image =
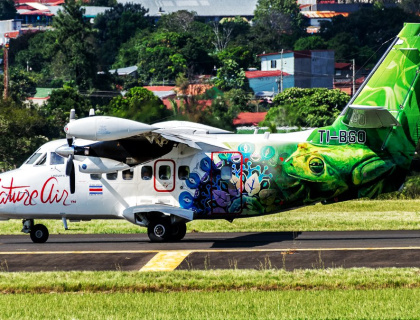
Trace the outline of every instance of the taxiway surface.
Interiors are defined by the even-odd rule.
[[[288,232],[236,233],[188,233],[183,241],[172,243],[150,243],[146,234],[114,235],[52,235],[46,244],[34,244],[27,235],[11,236],[0,236],[0,271],[106,270],[139,270],[143,271],[158,270],[193,269],[227,269],[231,268],[244,269],[258,269],[281,268],[292,270],[297,268],[362,267],[420,267],[420,231],[359,231],[355,232],[304,232],[300,233]]]

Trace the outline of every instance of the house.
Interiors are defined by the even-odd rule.
[[[137,77],[137,73],[138,67],[136,66],[131,66],[127,67],[109,70],[109,73],[112,74],[116,74],[121,77],[128,77],[128,76],[136,78]],[[100,73],[104,73],[102,72],[97,72]]]
[[[250,71],[246,72],[246,76],[254,92],[267,91],[279,92],[290,87],[311,88],[333,88],[334,68],[334,51],[330,50],[305,50],[303,51],[285,51],[258,55],[261,59],[261,71]]]
[[[352,63],[339,62],[335,64],[334,89],[338,89],[352,96],[358,89],[361,86],[369,72],[369,70],[365,69],[355,66],[356,71],[355,75],[354,88],[354,93],[353,90],[353,70]]]
[[[301,11],[302,15],[307,18],[308,24],[309,25],[306,29],[307,33],[316,33],[320,32],[321,22],[326,21],[331,21],[332,18],[336,16],[342,15],[344,17],[348,17],[349,13],[347,12],[325,11]]]
[[[288,73],[277,70],[270,70],[262,71],[256,70],[258,71],[246,71],[245,75],[248,80],[250,86],[253,90],[256,97],[265,98],[273,98],[275,94],[280,92],[282,84],[281,83],[283,80],[283,90],[287,88],[293,87],[294,80],[292,75]]]
[[[17,20],[0,20],[0,46],[3,45],[9,41],[6,39],[15,38],[16,38],[20,35],[22,26],[21,25],[21,21]]]
[[[58,11],[63,9],[62,5],[64,2],[64,0],[49,1],[50,0],[39,0],[38,2],[30,1],[19,1],[16,6],[17,12],[17,19],[22,20],[25,25],[45,25],[43,26],[51,25],[53,16],[57,15]],[[99,13],[103,13],[110,8],[108,7],[86,6],[81,7],[85,10],[84,17],[87,19],[91,19],[96,17]]]

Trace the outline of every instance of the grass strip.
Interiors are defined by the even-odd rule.
[[[351,269],[324,269],[287,271],[283,270],[217,270],[195,271],[153,272],[122,272],[118,271],[96,272],[59,272],[19,273],[0,272],[0,292],[4,294],[29,293],[80,293],[169,292],[206,292],[241,291],[245,290],[262,291],[341,290],[360,290],[375,289],[420,288],[420,268],[387,268],[381,269],[353,268]]]
[[[419,319],[420,311],[420,289],[399,289],[353,290],[340,291],[336,290],[310,291],[259,291],[189,292],[153,293],[76,294],[44,294],[34,295],[28,294],[6,295],[0,296],[0,319],[32,319],[36,318],[49,319],[184,319],[206,319],[210,320],[229,319],[408,319]]]
[[[318,204],[276,214],[244,219],[237,219],[232,223],[222,220],[196,220],[187,224],[189,232],[195,231],[200,232],[259,232],[282,231],[340,231],[363,230],[420,230],[420,200],[359,200],[327,205]],[[64,230],[61,220],[36,220],[36,223],[43,223],[48,227],[51,234],[77,234],[81,233],[100,234],[143,233],[147,230],[123,220],[95,220],[88,222],[69,223],[69,231]],[[0,234],[21,234],[22,225],[20,220],[13,220],[5,222],[0,222]]]

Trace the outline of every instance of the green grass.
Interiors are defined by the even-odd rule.
[[[385,289],[380,290],[315,291],[280,291],[257,292],[250,291],[204,292],[148,293],[86,294],[42,294],[33,296],[29,294],[5,295],[0,296],[0,319],[7,319],[124,319],[256,319],[420,319],[420,289]]]
[[[283,270],[226,270],[155,272],[144,273],[138,272],[58,272],[18,273],[0,272],[0,319],[31,319],[35,318],[50,319],[303,319],[413,319],[420,318],[420,268],[399,269],[395,268],[377,269],[345,269],[298,270],[290,272]]]
[[[359,200],[327,205],[318,204],[276,214],[252,218],[238,219],[231,223],[224,220],[198,220],[188,223],[188,231],[209,232],[255,232],[278,231],[311,231],[390,230],[420,230],[420,200]],[[109,234],[114,233],[142,233],[147,230],[132,224],[124,220],[96,220],[89,222],[68,223],[70,230],[65,231],[60,220],[53,220],[43,221],[38,219],[35,223],[44,223],[52,234],[67,233],[90,233],[94,234],[101,233]],[[0,234],[19,234],[22,227],[20,220],[0,221]]]
[[[292,291],[347,290],[400,289],[420,289],[420,268],[387,268],[381,269],[355,268],[349,269],[337,268],[335,269],[319,269],[287,271],[283,270],[213,270],[201,271],[197,270],[166,272],[123,272],[117,271],[95,272],[83,272],[79,271],[67,272],[40,272],[34,273],[24,272],[20,273],[0,272],[0,290],[3,294],[52,293],[95,293],[160,292],[164,293],[173,292],[211,292],[234,291]],[[3,262],[3,270],[7,269],[7,264]]]

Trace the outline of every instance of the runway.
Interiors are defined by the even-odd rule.
[[[184,270],[237,269],[269,269],[274,268],[290,270],[307,268],[394,267],[420,267],[420,231],[358,231],[354,232],[274,232],[252,233],[188,233],[183,241],[172,243],[150,243],[146,234],[100,235],[51,235],[46,244],[33,244],[28,235],[10,236],[0,236],[0,271],[59,271],[82,270],[114,270],[161,271]]]

